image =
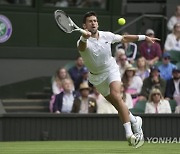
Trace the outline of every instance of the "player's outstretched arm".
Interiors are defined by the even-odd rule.
[[[160,39],[158,38],[154,38],[147,36],[146,37],[146,41],[148,41],[152,43],[154,43],[156,41],[160,41]]]
[[[146,40],[152,43],[156,42],[154,41],[159,41],[161,40],[157,38],[153,38],[145,35],[123,35],[122,41],[120,41],[124,43],[128,42],[132,42]]]

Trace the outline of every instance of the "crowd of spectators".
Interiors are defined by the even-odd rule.
[[[165,40],[163,49],[158,42],[152,43],[145,41],[140,42],[140,44],[132,43],[119,43],[115,48],[114,57],[119,67],[122,80],[122,87],[121,91],[123,99],[129,109],[135,108],[138,101],[146,101],[145,113],[171,113],[172,111],[170,107],[170,100],[174,100],[177,106],[175,112],[180,114],[180,61],[172,61],[172,55],[177,52],[176,58],[180,57],[180,5],[177,4],[174,15],[170,17],[167,23],[167,29],[168,33]],[[52,96],[49,105],[50,112],[59,113],[69,113],[73,112],[78,113],[117,113],[117,111],[97,90],[93,85],[88,82],[89,71],[84,65],[83,59],[79,57],[75,60],[75,65],[68,69],[63,66],[59,68],[52,77]],[[106,0],[44,0],[43,3],[46,6],[62,7],[93,8],[105,8]],[[0,4],[32,5],[32,0],[2,0]],[[146,35],[150,37],[156,37],[155,31],[149,27],[145,32]],[[128,34],[128,32],[125,32],[121,35]]]
[[[122,90],[121,88],[122,97],[126,104],[129,109],[135,108],[137,101],[146,101],[145,113],[171,113],[172,111],[170,107],[169,100],[174,100],[177,102],[177,106],[180,105],[180,68],[170,62],[170,54],[166,52],[162,54],[162,62],[159,66],[153,65],[149,67],[149,66],[146,60],[143,56],[138,57],[133,65],[128,62],[127,58],[125,59],[120,58],[119,61],[127,61],[124,72],[122,76]],[[67,70],[63,67],[63,68],[58,69],[55,76],[52,77],[52,86],[53,94],[50,103],[50,111],[56,113],[106,113],[117,114],[117,110],[99,93],[95,87],[88,82],[88,75],[89,73],[87,69],[84,65],[81,57],[78,57],[74,66]],[[125,52],[121,52],[120,57],[126,57]]]
[[[92,8],[105,9],[106,7],[106,0],[43,0],[43,6],[52,7],[66,8],[70,7],[77,8]],[[34,2],[34,0],[0,0],[0,4],[7,5],[17,5],[32,6]]]
[[[84,8],[99,8],[104,9],[106,6],[106,0],[44,0],[44,5],[47,6],[58,7],[65,8],[69,7]]]
[[[180,6],[177,6],[175,16],[171,17],[167,25],[169,31],[163,49],[162,49],[159,43],[160,42],[150,43],[145,40],[138,44],[134,43],[125,44],[119,43],[115,48],[114,57],[119,67],[122,80],[122,86],[121,91],[123,99],[129,109],[135,108],[138,102],[145,101],[146,105],[144,109],[144,113],[172,113],[172,109],[170,103],[173,99],[176,103],[176,109],[175,113],[180,113],[180,70],[179,61],[172,61],[172,56],[175,51],[180,58]],[[64,68],[60,68],[52,80],[52,84],[53,96],[50,105],[50,112],[61,113],[113,113],[117,114],[117,110],[101,95],[93,85],[88,82],[88,77],[89,73],[87,68],[84,65],[82,57],[78,57],[75,62],[75,65],[67,70]],[[150,37],[155,37],[155,33],[153,29],[148,28],[145,33]],[[69,86],[63,85],[66,80],[72,83],[71,89],[66,88]]]

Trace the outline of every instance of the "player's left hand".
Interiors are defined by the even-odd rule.
[[[159,38],[155,38],[147,36],[146,37],[146,41],[153,43],[156,41],[160,41],[160,39]]]

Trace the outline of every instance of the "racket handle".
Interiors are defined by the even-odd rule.
[[[87,31],[86,31],[82,29],[78,30],[83,34],[87,35]]]

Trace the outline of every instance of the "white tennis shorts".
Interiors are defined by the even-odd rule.
[[[119,81],[121,82],[120,74],[119,69],[119,67],[115,67],[111,69],[109,70],[111,71],[107,72],[107,76],[104,81],[103,80],[100,84],[96,85],[93,85],[97,88],[98,92],[99,92],[104,96],[108,96],[110,93],[110,86],[109,88],[110,83],[112,83],[114,81]]]

